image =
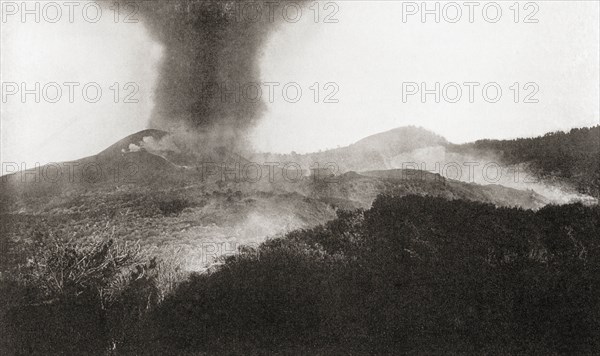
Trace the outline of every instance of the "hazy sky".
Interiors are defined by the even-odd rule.
[[[519,7],[519,23],[514,22],[513,2],[498,2],[503,12],[497,23],[487,22],[482,16],[483,1],[474,11],[474,22],[470,23],[466,7],[462,7],[462,18],[456,23],[447,23],[442,16],[438,24],[430,15],[423,24],[418,13],[403,20],[403,1],[338,1],[337,8],[323,3],[304,10],[299,22],[286,24],[272,36],[262,55],[262,81],[279,83],[260,124],[253,133],[256,148],[261,150],[306,152],[349,144],[368,135],[405,125],[416,125],[428,128],[457,143],[483,138],[507,138],[542,134],[548,131],[599,124],[599,9],[597,1],[537,1],[537,23],[523,23],[524,17],[536,9]],[[82,20],[80,10],[71,24],[65,16],[57,23],[26,21],[8,17],[2,24],[2,83],[27,83],[28,88],[49,83],[77,82],[73,103],[69,102],[68,87],[61,85],[63,93],[60,102],[50,103],[44,97],[36,104],[34,95],[28,95],[24,104],[19,93],[8,97],[2,104],[2,162],[46,162],[73,159],[96,153],[123,137],[146,127],[153,105],[152,96],[163,47],[151,39],[142,23],[114,23],[113,12],[105,8],[100,21],[93,23]],[[423,104],[419,93],[403,99],[403,82],[425,83],[428,89],[454,82],[459,83],[463,95],[457,103],[447,102],[443,96],[438,104],[431,93]],[[83,99],[82,86],[94,82],[103,90],[98,103],[88,103]],[[486,103],[481,91],[485,83],[495,83],[503,91],[497,103]],[[302,97],[295,103],[286,102],[281,89],[289,82],[302,89]],[[124,86],[133,81],[139,89],[133,97],[138,103],[122,102],[136,88]],[[465,82],[476,82],[472,104]],[[534,90],[537,103],[524,103],[525,98]],[[520,83],[518,103],[514,102],[514,82]],[[455,87],[447,86],[447,99],[455,98]],[[337,93],[329,98],[339,103],[324,103],[325,97],[337,89]],[[119,83],[118,103],[114,103],[115,83]],[[335,12],[330,18],[338,23],[324,23],[325,17]],[[47,98],[55,97],[53,88],[48,86]],[[454,9],[448,7],[447,18],[455,17]],[[286,97],[290,101],[295,95],[293,86]],[[314,103],[316,86],[319,82],[318,103]],[[263,85],[263,98],[268,99],[268,87]],[[318,24],[314,20],[316,7],[320,9]],[[488,99],[495,96],[493,85],[488,91]],[[95,87],[88,89],[88,97],[94,98]],[[488,11],[491,20],[495,16],[493,8]]]
[[[431,14],[423,24],[419,14],[402,19],[403,2],[385,1],[339,1],[338,24],[324,23],[315,24],[308,15],[302,23],[288,25],[273,37],[264,54],[263,73],[265,80],[298,82],[306,92],[306,99],[294,104],[279,100],[269,105],[269,112],[256,133],[258,147],[264,150],[303,151],[348,144],[370,134],[409,124],[422,126],[433,130],[454,142],[463,142],[483,138],[509,138],[542,134],[552,130],[599,124],[599,10],[597,1],[538,1],[537,23],[522,23],[523,18],[536,9],[520,7],[520,23],[514,23],[514,12],[509,8],[514,2],[499,2],[503,13],[498,23],[489,23],[481,16],[481,9],[486,2],[474,10],[474,22],[470,23],[465,7],[461,21],[454,23],[445,22],[442,16],[437,24]],[[419,95],[410,96],[402,103],[403,82],[427,83],[427,89],[434,89],[437,81],[442,89],[446,83],[480,82],[481,86],[474,88],[474,103],[469,102],[468,87],[462,86],[463,96],[457,103],[441,102],[435,103],[433,94],[426,97],[426,103],[422,103]],[[335,82],[339,85],[338,104],[313,103],[309,86],[315,82]],[[482,98],[481,89],[488,82],[498,83],[503,91],[498,103],[488,103]],[[533,86],[522,88],[528,82],[537,83],[539,90],[535,97],[540,103],[523,103],[525,96],[535,90]],[[519,103],[515,104],[511,86],[516,82],[520,83]],[[451,20],[456,15],[448,8],[447,18]],[[489,100],[494,98],[494,89],[488,89]],[[454,99],[454,93],[448,88],[448,99]],[[494,11],[489,8],[489,19],[493,21]]]
[[[39,23],[32,14],[22,22],[20,14],[8,16],[2,24],[1,47],[1,71],[3,87],[9,83],[26,84],[26,89],[35,92],[35,84],[39,83],[39,104],[34,94],[27,94],[23,101],[21,87],[15,95],[8,95],[2,104],[2,162],[26,162],[28,166],[36,162],[45,163],[75,159],[95,154],[127,135],[145,129],[153,106],[152,94],[157,75],[162,46],[151,39],[142,23],[123,23],[124,11],[116,24],[113,12],[104,7],[97,23],[93,5],[87,8],[89,22],[81,14],[86,2],[75,2],[80,4],[73,12],[73,22],[70,21],[66,7],[62,7],[62,16],[57,23],[45,22],[41,6]],[[70,102],[70,87],[63,83],[73,83],[72,102]],[[57,90],[52,83],[57,83],[63,93],[57,97]],[[48,9],[47,18],[52,19],[56,14]],[[98,86],[102,91],[101,95],[95,94]],[[33,2],[27,2],[31,9],[35,9]],[[132,81],[138,86],[125,86]],[[86,97],[82,91],[87,84]]]

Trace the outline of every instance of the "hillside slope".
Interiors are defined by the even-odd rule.
[[[459,199],[483,202],[505,207],[514,206],[535,210],[549,203],[547,199],[531,191],[523,191],[496,185],[479,185],[444,178],[437,174],[411,170],[377,170],[318,176],[305,170],[297,180],[286,179],[281,169],[270,178],[266,173],[257,181],[244,179],[221,172],[209,172],[184,150],[175,149],[164,131],[147,130],[127,137],[96,155],[68,163],[78,169],[55,180],[46,179],[41,175],[18,173],[3,177],[0,192],[3,204],[0,213],[4,230],[0,232],[2,241],[28,239],[38,233],[79,238],[87,238],[107,229],[124,241],[139,241],[148,248],[180,249],[182,256],[188,256],[190,261],[186,268],[198,270],[207,262],[202,255],[204,244],[211,241],[228,241],[235,244],[261,242],[268,236],[276,236],[295,229],[312,227],[332,220],[339,209],[369,208],[378,194],[385,193],[442,197],[450,200]],[[380,157],[386,157],[422,144],[439,143],[439,138],[434,135],[424,134],[434,141],[418,140],[407,145],[395,144],[386,154],[384,145],[379,148]],[[215,150],[216,157],[243,166],[249,161],[231,152]],[[413,129],[399,131],[387,136],[389,140]],[[365,141],[352,148],[360,147],[371,144]]]
[[[525,164],[530,172],[546,181],[574,185],[579,192],[597,197],[600,197],[600,125],[589,128],[576,128],[566,132],[559,131],[548,133],[543,136],[531,138],[521,138],[510,140],[479,140],[475,142],[461,145],[448,145],[447,149],[454,153],[492,155],[498,156],[504,164],[513,165]]]

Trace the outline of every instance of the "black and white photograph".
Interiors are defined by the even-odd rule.
[[[403,1],[399,0],[0,0],[0,355],[559,355],[600,355],[600,0]]]

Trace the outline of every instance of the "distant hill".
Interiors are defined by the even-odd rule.
[[[266,161],[297,162],[304,166],[310,166],[317,163],[321,166],[332,163],[331,169],[338,169],[335,173],[377,171],[393,169],[419,169],[431,171],[458,180],[486,185],[490,184],[503,185],[521,190],[532,189],[557,203],[565,203],[575,200],[591,200],[590,195],[599,198],[600,192],[600,126],[589,128],[574,129],[569,132],[553,132],[540,137],[509,140],[482,140],[461,145],[451,143],[441,136],[422,128],[410,126],[395,129],[367,137],[349,146],[307,154],[262,154],[258,158]],[[449,173],[446,168],[458,165],[462,170],[460,176],[454,178],[452,168]],[[467,164],[477,163],[473,176],[469,174]],[[497,164],[503,170],[496,180],[494,169]],[[486,166],[492,164],[491,171],[484,171]]]
[[[394,156],[400,153],[407,152],[419,148],[443,145],[449,143],[445,138],[430,131],[419,127],[411,126],[406,126],[393,129],[385,132],[372,135],[358,141],[347,148],[355,150],[371,150],[383,153],[387,156]]]
[[[426,145],[445,143],[441,137],[421,129],[407,128],[387,132],[376,138],[368,138],[348,148],[335,150],[337,157],[346,159],[347,167],[363,168],[359,173],[352,171],[329,174],[327,169],[309,172],[310,163],[297,161],[304,170],[296,180],[291,181],[282,176],[281,168],[270,178],[265,167],[260,181],[238,180],[234,173],[206,172],[201,160],[206,157],[231,164],[227,169],[247,164],[250,160],[225,149],[216,149],[195,155],[171,139],[168,133],[156,130],[147,130],[128,136],[96,155],[66,163],[75,168],[72,175],[63,168],[63,175],[55,180],[30,171],[2,177],[0,193],[3,202],[0,217],[4,228],[0,235],[15,240],[41,231],[82,238],[108,227],[113,228],[121,240],[141,240],[145,245],[182,247],[194,253],[199,251],[197,246],[208,239],[227,238],[236,241],[262,241],[265,237],[324,223],[335,217],[336,209],[369,208],[379,193],[391,193],[403,196],[412,194],[483,202],[503,207],[516,206],[527,209],[538,209],[550,201],[533,191],[519,190],[498,185],[478,185],[444,178],[437,174],[413,170],[385,170],[385,161],[402,152]],[[380,164],[362,165],[369,156],[378,157]],[[251,161],[260,164],[271,161],[251,156]],[[287,162],[291,157],[280,156],[280,162]],[[369,148],[373,141],[386,143]],[[405,139],[405,143],[395,141]]]
[[[448,142],[442,137],[421,127],[407,126],[369,136],[349,146],[306,154],[264,154],[263,158],[278,161],[288,161],[299,162],[304,165],[308,166],[316,162],[322,165],[333,162],[339,169],[339,173],[354,171],[378,170],[394,168],[402,168],[394,166],[393,162],[399,156],[419,149],[446,145]]]
[[[275,192],[291,192],[313,197],[323,194],[320,198],[345,207],[359,206],[367,208],[377,194],[394,186],[402,187],[408,193],[442,196],[487,202],[503,206],[538,207],[552,200],[526,190],[535,189],[539,194],[538,186],[513,185],[510,179],[491,184],[462,184],[452,179],[436,181],[439,175],[425,171],[398,179],[397,175],[411,171],[401,168],[404,162],[428,161],[427,169],[433,168],[431,162],[466,161],[483,157],[498,157],[506,165],[523,164],[536,175],[541,176],[545,181],[576,185],[580,192],[597,194],[599,170],[598,163],[599,127],[572,130],[568,133],[551,133],[542,137],[511,140],[484,140],[462,145],[455,145],[438,135],[422,128],[410,126],[395,129],[367,137],[349,146],[310,154],[259,154],[243,157],[224,148],[208,149],[197,143],[193,146],[185,142],[179,142],[167,132],[158,130],[144,130],[126,137],[96,155],[66,163],[78,167],[72,174],[63,174],[58,181],[44,179],[34,184],[25,184],[21,173],[2,177],[2,195],[8,204],[25,198],[37,201],[45,196],[76,194],[92,190],[115,190],[124,185],[161,188],[201,184],[206,189],[221,190],[225,188],[243,191],[253,190]],[[302,182],[290,184],[279,175],[272,181],[267,181],[265,173],[259,182],[232,184],[220,174],[206,174],[205,162],[224,163],[232,168],[236,164],[244,166],[252,162],[260,164],[267,162],[295,162],[304,170]],[[330,171],[341,178],[333,185],[311,184],[309,168],[317,162],[321,167],[330,162],[335,164]],[[25,178],[31,180],[36,174],[26,174]],[[424,174],[428,174],[429,179],[422,179]],[[515,189],[508,189],[500,185],[506,185]]]

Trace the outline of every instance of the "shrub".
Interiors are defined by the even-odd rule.
[[[2,347],[7,353],[26,354],[104,354],[109,350],[115,350],[125,343],[127,337],[132,338],[129,343],[135,342],[141,337],[138,332],[148,312],[157,305],[163,294],[160,288],[160,271],[164,268],[163,263],[155,258],[148,259],[137,244],[118,244],[110,237],[106,238],[96,237],[87,242],[38,235],[24,250],[31,251],[24,263],[14,268],[1,282],[3,295],[11,295],[10,300],[0,312],[3,316],[2,328],[6,331],[7,339]]]
[[[522,354],[591,353],[600,346],[600,339],[594,331],[600,329],[600,299],[595,291],[598,287],[600,208],[575,205],[545,208],[537,212],[495,207],[485,204],[415,196],[379,196],[369,211],[340,212],[338,219],[317,228],[293,232],[282,238],[267,241],[254,250],[227,258],[214,272],[196,276],[184,283],[155,310],[152,319],[160,345],[172,352],[204,352],[225,353],[242,348],[246,353],[264,353],[288,350],[299,353],[415,353]]]
[[[430,354],[592,354],[600,348],[600,298],[596,292],[600,286],[600,208],[580,205],[549,206],[536,212],[457,200],[426,197],[382,195],[368,211],[339,212],[337,219],[314,229],[295,231],[282,238],[269,240],[255,248],[243,247],[238,255],[225,257],[220,265],[208,273],[194,275],[177,286],[181,273],[171,264],[148,258],[107,240],[89,245],[53,243],[29,257],[29,263],[4,287],[27,285],[31,291],[19,290],[14,296],[2,327],[10,337],[6,353],[57,353],[88,354],[112,352],[116,354],[264,354],[273,352],[303,354],[374,354],[407,353]]]

